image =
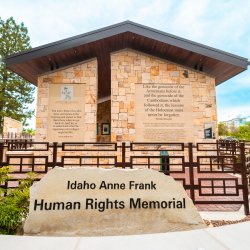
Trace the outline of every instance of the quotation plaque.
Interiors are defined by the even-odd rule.
[[[188,84],[160,83],[142,83],[136,84],[135,101],[135,117],[136,141],[145,142],[189,142],[193,141],[193,126],[192,103],[192,86]]]
[[[49,99],[48,122],[48,140],[58,142],[75,142],[84,141],[84,122],[85,108],[84,110],[85,102],[85,84],[50,84],[49,89]]]

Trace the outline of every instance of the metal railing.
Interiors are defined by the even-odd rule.
[[[11,132],[7,132],[5,133],[0,133],[0,139],[32,139],[32,135],[29,134],[24,132],[20,133]]]
[[[250,163],[250,158],[246,159],[244,143],[231,143],[225,144],[225,142],[188,144],[180,143],[101,143],[84,142],[82,143],[76,142],[55,143],[26,141],[19,144],[14,141],[11,141],[6,144],[0,142],[0,167],[3,166],[11,165],[13,170],[12,174],[20,176],[26,174],[27,172],[34,171],[40,174],[39,179],[52,168],[56,166],[63,167],[85,167],[124,168],[141,168],[154,169],[171,176],[177,181],[181,183],[195,204],[203,205],[206,204],[244,204],[245,214],[249,214],[248,193],[248,171]],[[13,184],[13,180],[2,185],[6,188]]]

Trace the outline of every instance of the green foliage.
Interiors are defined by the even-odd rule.
[[[218,130],[219,136],[228,136],[229,134],[228,128],[225,124],[220,122],[218,125]]]
[[[250,140],[250,122],[248,122],[244,125],[239,127],[235,133],[234,132],[234,136],[238,139],[243,140]]]
[[[7,179],[8,181],[10,177],[8,175],[10,171],[10,167],[4,167],[0,168],[0,185],[7,181]]]
[[[31,128],[26,128],[28,129],[24,129],[24,131],[22,131],[32,136],[36,135],[35,134],[35,130]]]
[[[19,26],[11,16],[5,23],[0,17],[0,131],[3,127],[3,117],[6,116],[21,121],[25,124],[27,119],[32,117],[34,113],[34,110],[30,110],[28,105],[32,103],[34,99],[34,88],[32,85],[16,74],[8,70],[7,69],[5,63],[2,62],[4,58],[11,54],[26,50],[31,48],[30,43],[30,39],[28,35],[28,31],[22,22]]]
[[[231,127],[229,127],[222,123],[220,123],[218,124],[219,136],[227,136],[234,137],[240,140],[250,140],[250,122],[245,123],[247,124],[237,127],[229,126]]]
[[[28,173],[27,178],[20,181],[22,183],[18,187],[12,190],[8,189],[8,190],[1,189],[0,192],[0,234],[15,234],[16,230],[21,226],[23,219],[27,217],[28,213],[29,201],[29,187],[33,184],[36,174],[34,173]],[[6,181],[10,179],[9,175],[10,171],[10,167],[2,167],[0,170],[0,184],[2,184]]]

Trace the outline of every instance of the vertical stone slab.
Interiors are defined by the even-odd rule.
[[[135,119],[136,141],[141,142],[163,142],[167,141],[182,142],[191,142],[194,140],[193,131],[192,89],[191,84],[156,83],[148,83],[146,84],[136,84],[135,91]]]
[[[185,105],[185,110],[182,114],[182,123],[186,123],[184,129],[188,131],[186,135],[179,136],[179,139],[187,140],[194,143],[204,141],[204,130],[207,123],[215,124],[215,138],[218,134],[217,127],[216,101],[215,90],[215,79],[201,72],[178,65],[172,62],[133,50],[129,49],[125,49],[111,54],[111,88],[112,92],[111,99],[111,141],[136,141],[144,138],[137,133],[141,133],[140,128],[140,117],[138,117],[138,113],[136,105],[143,100],[139,100],[140,96],[136,96],[136,89],[140,88],[139,84],[146,84],[150,85],[161,84],[169,84],[173,86],[184,86],[185,90],[183,93],[186,100],[190,97],[190,106]],[[166,142],[173,142],[173,134],[169,133],[170,138],[162,138]],[[188,117],[187,113],[192,113],[192,117]],[[188,93],[184,92],[188,89]],[[171,126],[176,128],[179,126]],[[193,131],[191,135],[191,127]],[[192,124],[189,120],[192,119]],[[183,100],[186,104],[188,103]]]
[[[37,105],[36,126],[36,141],[56,141],[60,142],[65,141],[74,141],[79,142],[85,140],[85,141],[94,142],[96,141],[96,125],[97,103],[97,59],[83,62],[79,64],[64,68],[42,75],[38,77]],[[58,120],[57,118],[52,118],[53,114],[57,114],[58,117],[63,116],[62,108],[64,105],[69,120],[71,114],[70,110],[73,110],[74,116],[79,118],[73,118],[71,120],[75,125],[72,124],[72,128],[73,134],[61,137],[56,130],[52,128]],[[73,99],[68,99],[67,94],[62,94],[61,90],[68,87],[69,95],[73,94]],[[52,112],[53,107],[54,106],[58,107],[59,112]],[[59,126],[66,126],[66,120],[64,120],[61,125],[57,124]],[[76,126],[78,125],[79,129],[74,130],[74,126]],[[57,98],[55,91],[58,91]]]
[[[48,141],[52,141],[59,142],[57,141],[67,142],[84,141],[85,139],[85,100],[85,84],[50,84],[49,87],[48,125]]]

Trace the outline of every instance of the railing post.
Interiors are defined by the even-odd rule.
[[[122,168],[125,168],[126,158],[126,143],[124,142],[122,142]]]
[[[244,208],[245,215],[249,215],[249,209],[248,192],[248,186],[247,175],[246,166],[245,149],[245,145],[244,143],[240,143],[240,150],[241,168],[242,180],[243,190]]]
[[[0,142],[0,165],[1,167],[3,162],[4,148],[4,143],[2,142]]]
[[[218,161],[219,164],[220,161],[219,157],[220,155],[220,151],[219,140],[216,140],[216,153]],[[217,169],[219,169],[219,165],[218,163]]]
[[[219,156],[219,140],[216,140],[216,146],[217,156]]]
[[[57,162],[57,152],[58,142],[54,142],[53,145],[53,168],[56,166]]]
[[[232,154],[233,158],[235,158],[237,154],[236,150],[237,152],[237,149],[236,142],[232,142]],[[237,169],[235,165],[233,169],[234,169],[234,174],[238,173],[237,172]]]
[[[189,177],[190,181],[190,197],[193,201],[195,204],[195,198],[194,181],[194,171],[193,166],[194,168],[193,155],[193,145],[192,143],[188,143],[188,147],[189,161],[189,173],[190,179]]]

